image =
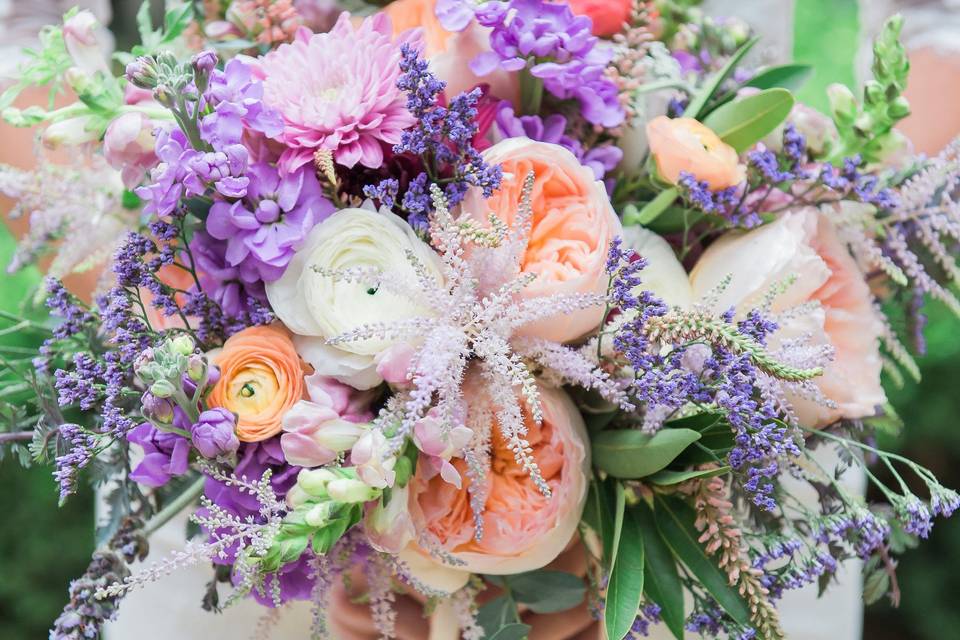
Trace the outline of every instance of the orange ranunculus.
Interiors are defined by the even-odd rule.
[[[226,341],[221,351],[213,357],[213,362],[220,370],[220,378],[208,397],[209,407],[222,407],[237,414],[237,435],[240,440],[246,442],[262,441],[279,433],[282,429],[282,416],[304,396],[304,371],[299,357],[285,329],[275,326],[259,326],[248,328],[232,336]]]
[[[534,298],[559,294],[590,294],[605,293],[607,285],[605,263],[610,242],[623,231],[620,222],[611,205],[603,183],[568,150],[558,145],[518,137],[504,140],[483,152],[486,163],[503,165],[503,178],[500,189],[484,202],[478,189],[471,189],[462,206],[463,212],[483,222],[491,212],[509,225],[515,220],[525,177],[532,171],[535,179],[532,195],[533,218],[528,244],[522,260],[521,271],[537,275],[535,280],[519,292],[521,297]],[[522,326],[518,334],[560,342],[575,340],[595,330],[601,321],[604,308],[597,306],[551,317]]]
[[[687,117],[671,119],[666,116],[658,116],[646,124],[646,131],[650,149],[661,177],[671,183],[676,184],[682,172],[688,172],[701,181],[707,182],[711,190],[719,190],[736,185],[744,180],[745,172],[735,149],[721,140],[711,129],[694,119]]]
[[[496,424],[492,425],[490,465],[485,482],[484,535],[476,540],[474,517],[470,504],[469,482],[458,488],[432,472],[428,466],[420,463],[410,485],[410,508],[416,527],[438,542],[461,565],[444,565],[413,546],[401,553],[415,575],[429,585],[456,584],[455,574],[467,572],[487,574],[512,574],[538,569],[550,563],[564,550],[575,533],[586,498],[590,460],[584,423],[576,406],[562,390],[540,386],[543,421],[539,426],[527,417],[527,438],[540,471],[553,493],[549,499],[538,490],[527,471],[520,467]],[[466,463],[458,458],[454,464],[465,477]]]
[[[575,15],[584,15],[590,17],[593,23],[592,34],[599,36],[611,36],[621,31],[625,23],[629,20],[633,5],[633,0],[568,0],[568,4]]]

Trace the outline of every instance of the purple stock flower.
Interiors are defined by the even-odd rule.
[[[191,427],[191,439],[196,449],[206,458],[212,458],[233,453],[238,450],[240,443],[235,432],[236,421],[232,412],[220,407],[201,412],[197,422]]]
[[[238,463],[233,471],[235,476],[256,482],[268,468],[272,471],[271,485],[278,498],[283,500],[287,492],[295,484],[300,468],[287,464],[283,456],[279,437],[256,443],[245,443],[240,446]],[[256,497],[239,489],[208,477],[204,489],[205,494],[213,503],[227,511],[242,518],[250,517],[262,523],[260,507]],[[281,602],[309,598],[314,583],[309,565],[311,554],[305,552],[297,562],[285,565],[278,574]],[[230,565],[234,563],[238,547],[237,543],[213,559],[215,563]],[[271,584],[268,579],[268,594],[251,593],[264,606],[274,606],[269,593]]]
[[[281,176],[278,169],[266,163],[255,163],[249,167],[250,186],[244,199],[234,202],[218,201],[211,207],[206,223],[207,232],[213,237],[227,242],[224,258],[229,266],[237,267],[246,263],[254,267],[260,280],[273,281],[280,277],[301,242],[312,227],[333,212],[333,205],[323,197],[322,189],[311,167],[304,167],[289,175]]]
[[[168,127],[157,127],[156,132],[156,154],[160,162],[150,173],[150,182],[136,189],[136,194],[146,202],[144,212],[162,217],[168,215],[174,211],[183,197],[202,195],[206,190],[206,186],[201,178],[195,174],[191,168],[191,162],[202,153],[190,147],[185,134],[180,129]]]
[[[524,69],[531,61],[530,74],[543,80],[545,90],[561,99],[576,99],[580,104],[583,115],[588,122],[606,127],[621,125],[625,117],[616,84],[606,76],[606,68],[613,55],[613,49],[591,34],[592,22],[588,17],[574,15],[568,5],[537,0],[512,0],[508,2],[487,2],[476,10],[477,22],[492,29],[490,37],[492,51],[481,54],[471,62],[471,69],[481,77],[499,67],[512,73]],[[454,23],[462,22],[463,15],[457,12]]]
[[[128,441],[141,447],[144,453],[143,459],[130,474],[131,479],[147,486],[158,487],[165,485],[172,477],[182,475],[188,471],[190,441],[179,434],[161,431],[149,423],[141,423],[127,434]],[[175,423],[183,424],[182,415],[178,408]]]
[[[580,142],[566,134],[567,120],[562,114],[552,114],[542,119],[537,115],[517,116],[510,101],[502,101],[499,106],[496,115],[496,123],[503,137],[526,137],[532,140],[556,144],[570,150],[583,165],[591,169],[598,180],[603,180],[606,173],[616,168],[623,156],[622,150],[611,143],[585,150]],[[612,191],[612,184],[608,184],[608,192]]]
[[[201,230],[196,233],[190,242],[190,249],[197,268],[201,287],[221,308],[224,313],[231,316],[238,316],[250,310],[252,302],[266,303],[264,285],[255,266],[249,262],[243,260],[236,267],[226,261],[227,242],[213,237]]]
[[[270,138],[278,137],[283,131],[283,121],[280,113],[265,106],[263,102],[263,83],[253,78],[251,66],[235,57],[227,63],[223,71],[213,70],[208,90],[204,94],[206,99],[214,105],[214,112],[203,117],[201,124],[201,134],[204,140],[210,143],[216,148],[239,143],[247,130],[261,133]]]

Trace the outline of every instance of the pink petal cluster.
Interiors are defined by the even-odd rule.
[[[282,113],[285,125],[281,138],[288,148],[280,159],[280,166],[286,171],[292,171],[310,161],[317,150],[327,149],[333,152],[336,162],[351,169],[358,164],[375,169],[382,164],[384,156],[383,146],[399,143],[402,131],[415,123],[406,106],[406,94],[395,86],[400,73],[401,45],[406,42],[419,47],[419,31],[408,31],[393,40],[390,19],[383,13],[365,19],[355,28],[345,12],[330,32],[316,35],[302,28],[293,43],[283,45],[262,58],[260,68],[264,81],[264,103]]]

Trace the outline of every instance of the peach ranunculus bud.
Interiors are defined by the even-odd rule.
[[[712,191],[724,189],[741,183],[745,177],[745,171],[734,148],[724,142],[708,127],[694,119],[684,117],[671,119],[666,116],[658,116],[646,124],[646,131],[650,149],[655,160],[659,174],[665,180],[673,184],[678,182],[682,172],[688,172],[701,181],[706,182]]]
[[[278,325],[250,327],[230,337],[219,352],[213,355],[212,362],[219,368],[221,377],[208,396],[208,406],[222,407],[237,414],[237,435],[242,442],[256,442],[268,439],[282,431],[282,417],[303,397],[305,384],[303,367],[287,331]]]
[[[491,93],[499,98],[517,102],[519,95],[519,82],[517,74],[498,70],[480,78],[470,68],[469,63],[480,54],[490,51],[489,31],[472,22],[461,31],[449,31],[443,27],[436,15],[437,0],[396,0],[384,7],[383,12],[390,17],[395,37],[408,29],[419,28],[423,30],[424,46],[423,54],[430,64],[431,71],[441,80],[447,83],[445,93],[449,99],[482,83],[489,84]]]
[[[622,232],[621,224],[610,202],[603,183],[597,180],[592,170],[582,165],[570,151],[558,145],[517,137],[503,140],[483,152],[486,163],[502,165],[503,177],[500,189],[485,201],[480,191],[472,187],[462,205],[463,212],[484,224],[491,212],[510,226],[516,217],[526,176],[532,171],[535,177],[531,203],[533,218],[528,244],[521,261],[521,272],[537,275],[534,281],[519,292],[520,297],[534,298],[559,294],[603,294],[608,284],[605,263],[611,241]],[[597,306],[551,317],[519,328],[518,335],[541,338],[557,342],[569,342],[594,331],[602,320],[603,307]]]
[[[584,15],[592,19],[592,31],[594,35],[604,37],[611,36],[621,31],[625,23],[629,21],[634,4],[633,0],[567,0],[567,4],[575,15]]]
[[[820,305],[810,313],[784,315],[778,318],[779,330],[770,337],[770,348],[775,350],[783,341],[808,335],[815,343],[831,345],[835,351],[834,359],[826,366],[824,374],[814,381],[824,396],[835,403],[835,407],[824,406],[804,397],[787,394],[802,425],[825,426],[840,418],[856,419],[875,415],[876,407],[887,401],[880,380],[882,363],[878,344],[883,328],[876,314],[866,279],[826,215],[810,207],[788,212],[771,223],[747,232],[729,232],[708,247],[695,266],[690,277],[695,297],[701,298],[716,287],[727,275],[731,276],[730,284],[720,293],[715,309],[735,307],[739,317],[762,305],[771,288],[791,279],[793,283],[773,301],[772,312],[778,313],[812,301]]]
[[[552,493],[548,499],[539,491],[527,471],[519,467],[497,424],[491,424],[491,448],[489,468],[481,494],[486,496],[483,514],[484,530],[482,538],[477,541],[474,516],[470,504],[469,481],[459,488],[446,482],[420,461],[410,484],[410,510],[419,530],[429,539],[434,539],[457,565],[448,564],[412,543],[399,557],[410,566],[413,575],[427,584],[445,590],[463,582],[470,572],[496,575],[520,573],[540,568],[550,563],[565,549],[576,532],[586,499],[590,462],[587,434],[580,412],[566,393],[558,389],[540,386],[543,420],[539,427],[527,416],[527,438],[533,450],[533,456]],[[467,471],[464,459],[454,462],[461,473]]]

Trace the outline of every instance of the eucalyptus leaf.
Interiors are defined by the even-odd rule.
[[[690,429],[663,428],[653,436],[636,430],[603,431],[593,437],[591,445],[594,465],[614,477],[628,479],[642,478],[665,468],[691,444],[702,438],[700,433]]]
[[[656,525],[661,536],[676,556],[690,571],[730,617],[740,624],[748,625],[750,618],[749,610],[746,603],[735,588],[729,585],[727,574],[719,568],[714,557],[708,556],[704,548],[699,541],[700,534],[694,525],[695,513],[689,506],[677,499],[659,496],[655,498],[656,512]]]
[[[696,94],[691,100],[684,112],[684,117],[701,118],[710,99],[716,94],[723,82],[732,72],[754,45],[758,42],[758,38],[754,37],[745,43],[732,55],[723,68],[713,75]]]
[[[485,603],[479,610],[477,616],[477,622],[484,630],[486,636],[490,637],[498,631],[506,626],[516,622],[519,618],[517,612],[515,602],[509,597],[504,594]]]
[[[804,64],[785,64],[766,68],[761,71],[748,81],[744,86],[760,89],[768,89],[778,87],[794,91],[799,90],[810,78],[814,70],[812,66]]]
[[[609,575],[604,611],[604,626],[608,640],[622,640],[630,631],[640,605],[644,584],[644,538],[634,509],[625,514],[617,555]]]
[[[525,605],[536,613],[554,613],[573,608],[583,602],[587,588],[582,579],[572,574],[560,571],[546,570],[538,570],[507,577],[507,582],[515,600]]]
[[[721,106],[712,112],[704,121],[722,140],[731,146],[740,154],[777,128],[788,116],[795,102],[791,92],[782,88],[771,88],[750,96],[736,99]]]
[[[668,486],[694,479],[703,479],[723,475],[732,471],[728,465],[714,469],[681,471],[663,470],[651,475],[646,478],[647,481],[662,486]]]
[[[682,586],[675,558],[656,527],[653,513],[646,504],[640,504],[633,509],[632,513],[639,527],[640,533],[644,541],[644,592],[649,600],[660,606],[662,619],[665,625],[678,640],[683,640],[685,617]]]

